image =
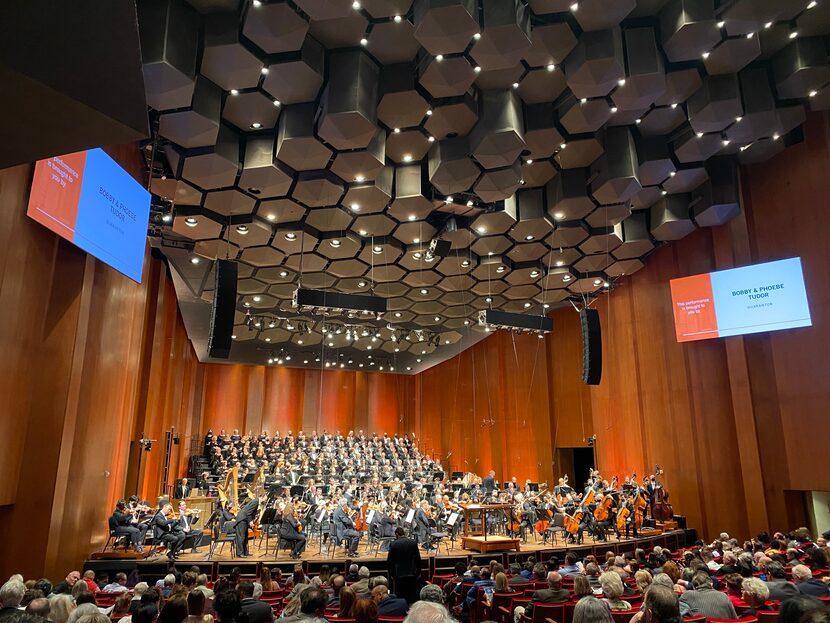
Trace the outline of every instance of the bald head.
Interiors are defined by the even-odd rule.
[[[547,576],[547,580],[548,586],[552,589],[559,589],[561,586],[562,578],[561,574],[556,571],[550,571]]]

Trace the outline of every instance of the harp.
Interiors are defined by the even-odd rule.
[[[217,485],[217,492],[220,499],[228,510],[233,513],[237,512],[239,507],[238,476],[238,466],[235,466],[226,473],[224,481]]]

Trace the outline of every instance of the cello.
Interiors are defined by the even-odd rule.
[[[664,474],[658,463],[655,467],[655,474],[654,478],[655,488],[652,501],[652,514],[654,518],[659,521],[667,521],[672,519],[674,515],[672,506],[669,502],[669,493],[661,483],[657,479],[657,477]]]
[[[601,500],[594,511],[594,518],[598,521],[607,521],[610,515],[610,510],[614,504],[613,496],[609,493],[605,493]],[[610,489],[613,490],[617,482],[617,476],[613,477]]]

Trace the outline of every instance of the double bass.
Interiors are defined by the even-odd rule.
[[[659,464],[655,466],[655,477],[654,475],[655,489],[652,501],[652,516],[659,521],[667,521],[672,519],[674,514],[672,506],[669,502],[669,493],[661,483],[656,478],[664,473]]]

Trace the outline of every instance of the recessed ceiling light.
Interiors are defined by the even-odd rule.
[[[720,29],[724,28],[725,24],[725,21],[721,20],[722,21],[717,22],[716,26]]]
[[[195,264],[199,264],[201,260],[200,259],[198,256],[195,256],[190,259],[191,263],[195,265]]]
[[[527,159],[526,162],[526,164],[531,164],[533,163],[533,159]]]
[[[619,109],[615,106],[612,106],[610,109],[611,113],[613,114],[617,112],[618,110]]]
[[[246,307],[250,307],[251,305],[251,303],[247,301],[246,301],[242,304]]]
[[[428,139],[429,142],[431,143],[435,141],[435,138],[433,136],[429,136]]]
[[[252,3],[255,8],[257,8],[261,7],[262,3],[261,0],[253,0],[253,2]]]
[[[440,316],[435,316],[434,319],[435,322],[439,322],[441,320]]]
[[[809,97],[811,97],[811,98],[816,96],[818,92],[817,90],[811,90],[809,93]]]
[[[551,306],[548,304],[543,304],[543,309],[547,309]]]
[[[464,325],[469,325],[470,323],[470,321],[469,320],[465,320],[464,323]]]
[[[368,232],[365,230],[362,229],[358,231],[361,236],[365,236],[368,235]]]
[[[239,225],[236,227],[236,231],[241,235],[246,235],[248,232],[248,227],[245,225]]]
[[[580,103],[583,104],[587,103],[587,98],[584,98],[584,97],[580,99]]]
[[[421,363],[419,362],[423,361],[419,358],[417,358],[416,361],[417,363]]]
[[[473,67],[474,71],[474,72],[478,73],[481,72],[481,67],[477,65]]]
[[[395,23],[399,23],[402,21],[402,17],[399,15],[395,15],[394,18],[393,17]]]
[[[434,112],[430,109],[428,109],[425,114],[428,116],[431,116],[433,113]]]
[[[422,295],[426,295],[428,292],[429,291],[425,288],[423,288],[420,290],[420,294]]]
[[[484,226],[480,226],[477,228],[477,232],[480,234],[484,234],[486,233],[486,229]]]
[[[439,54],[435,57],[436,61],[440,62],[443,61],[444,57],[442,54]]]
[[[450,196],[447,196],[445,201],[448,203],[452,203],[454,202],[454,198],[452,195],[448,195]]]
[[[366,46],[368,43],[368,39],[365,38],[365,37],[360,39],[360,43],[362,46]]]
[[[618,80],[618,86],[622,87],[623,86],[626,84],[626,79],[624,78],[622,78]]]
[[[230,91],[230,95],[235,96],[237,96],[239,93],[240,92],[236,89],[231,89]]]
[[[358,287],[362,287],[361,288],[366,286],[366,282],[364,281],[359,281],[358,283]]]
[[[375,254],[379,254],[383,252],[382,246],[377,245],[373,247],[373,253]]]
[[[412,254],[415,259],[420,259],[422,256],[423,255],[419,252],[416,252]]]
[[[409,214],[411,215],[408,215],[408,220],[411,221],[415,221],[417,217],[413,214]]]
[[[526,241],[530,241],[535,239],[535,236],[531,235],[524,236]]]
[[[563,277],[563,281],[567,281],[566,282],[571,280],[571,276],[569,275],[564,275]]]
[[[517,89],[519,87],[519,83],[518,82],[514,82],[512,85],[513,90],[514,89]]]
[[[282,271],[280,271],[279,276],[283,278],[287,277],[288,276],[288,272],[284,270]]]
[[[261,70],[261,74],[263,75],[267,75],[269,72],[269,68],[267,67],[262,67]]]
[[[479,40],[481,37],[481,33],[477,32],[478,33],[474,33],[473,37],[475,40]]]
[[[396,133],[400,133],[400,128],[397,128],[397,127],[393,129],[393,132]]]
[[[197,218],[193,217],[188,217],[186,218],[185,219],[185,224],[191,227],[195,227],[198,223],[198,222]]]
[[[471,261],[466,259],[462,261],[461,264],[462,267],[466,267],[470,266]]]
[[[265,340],[266,342],[270,342],[271,340],[271,338],[270,337],[266,337]]]
[[[259,122],[253,122],[250,126],[251,129],[260,129],[262,126],[263,125]]]
[[[261,296],[257,295],[256,295],[251,299],[255,302],[260,302],[261,300]]]
[[[667,192],[664,188],[662,191],[661,189],[661,195],[665,196],[666,194],[667,196]]]
[[[672,103],[671,106],[672,109],[676,109],[678,105],[677,103]]]
[[[485,300],[485,302],[490,303],[493,301],[492,297],[486,297]]]
[[[774,141],[775,140],[777,140],[781,137],[780,136],[778,133],[774,133],[772,137]]]
[[[274,221],[276,219],[276,215],[272,213],[270,213],[266,215],[266,219],[270,221]]]
[[[420,243],[420,238],[414,238],[413,241],[413,243],[417,244]]]
[[[768,29],[772,27],[773,23],[774,22],[770,21],[764,24],[764,29]]]
[[[230,337],[233,339],[237,339],[237,337],[235,334]]]
[[[638,118],[635,120],[635,124],[639,125],[642,121],[642,119],[641,118]]]
[[[275,107],[279,107],[281,104],[279,100],[275,100],[274,99],[273,104]]]
[[[359,10],[361,7],[361,3],[356,0],[352,3],[352,8],[355,10]]]
[[[501,273],[505,272],[506,268],[502,265],[501,265],[497,267],[496,270],[497,273]]]
[[[796,38],[798,35],[798,31],[796,30],[794,30],[789,33],[789,38],[792,39]]]
[[[724,146],[728,146],[730,144],[730,140],[728,139],[724,139],[723,138],[722,143]]]
[[[736,122],[740,122],[742,120],[742,116],[736,116],[735,119]]]
[[[297,235],[293,232],[289,232],[284,235],[285,239],[289,241],[293,241],[296,240]]]
[[[403,159],[404,162],[408,162],[407,163],[412,161],[412,155],[410,154],[404,154]]]
[[[334,239],[330,240],[330,245],[335,248],[340,247],[341,245],[341,241],[338,239]]]
[[[578,10],[578,4],[579,3],[575,2],[570,5],[570,10],[574,12]]]
[[[817,0],[811,0],[808,4],[806,8],[809,9],[815,8],[814,7],[818,4]]]
[[[395,312],[394,315],[396,318],[400,318],[402,316],[401,312]]]
[[[363,182],[365,179],[366,178],[362,175],[359,174],[355,176],[355,181],[358,182]]]
[[[697,138],[701,138],[703,136],[703,132],[697,132],[696,134]]]
[[[558,212],[554,214],[554,218],[558,220],[560,220],[564,218],[565,216],[565,214],[561,212]]]
[[[531,307],[531,303],[527,302],[524,303],[524,308],[526,309]]]
[[[560,260],[559,260],[555,262],[555,265],[558,267],[560,267],[564,265],[564,261]]]
[[[530,275],[533,279],[534,278],[540,275],[540,271],[537,270],[532,270],[534,271],[531,271]]]
[[[751,39],[753,38],[755,33],[751,32],[749,33],[747,33],[746,36],[747,39]]]
[[[702,57],[704,60],[709,58],[710,53],[708,51],[703,53],[702,52]]]
[[[353,203],[349,205],[351,210],[356,212],[360,211],[360,205],[357,203]]]
[[[547,71],[551,72],[555,70],[555,65],[552,63],[551,63],[546,66]]]

